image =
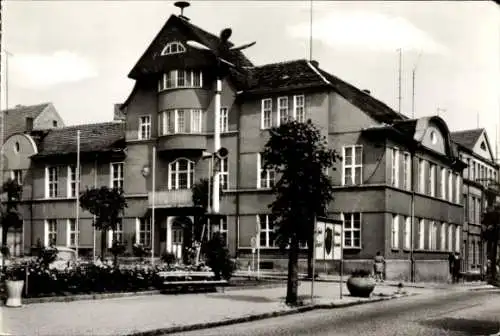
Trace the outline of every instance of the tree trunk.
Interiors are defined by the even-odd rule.
[[[495,225],[493,236],[492,238],[491,249],[490,257],[491,265],[490,270],[491,268],[491,280],[495,285],[497,282],[497,266],[496,268],[497,262],[497,258],[498,238],[499,232],[498,225]]]
[[[101,229],[101,261],[104,262],[106,247],[106,230]]]
[[[296,305],[298,297],[298,252],[299,248],[298,239],[294,236],[291,241],[289,252],[288,272],[287,287],[286,304],[291,305]]]
[[[313,266],[312,268],[313,262],[313,251],[315,243],[313,239],[313,235],[311,234],[310,238],[308,239],[307,260],[307,277],[310,279],[312,279],[313,275]]]

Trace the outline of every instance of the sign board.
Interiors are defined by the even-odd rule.
[[[342,260],[342,221],[324,218],[318,218],[316,222],[316,227],[315,258],[317,260]]]

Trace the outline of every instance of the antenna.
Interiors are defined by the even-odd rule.
[[[399,60],[398,79],[398,112],[401,113],[402,97],[402,50],[401,48],[397,49],[397,50],[399,54]]]
[[[189,18],[188,18],[183,15],[184,9],[190,6],[190,3],[186,1],[178,1],[174,3],[174,6],[180,8],[181,12],[179,16],[179,17],[189,21]]]
[[[310,27],[309,46],[309,59],[311,62],[312,58],[313,42],[313,37],[312,39],[313,33],[313,0],[311,0],[310,3]]]
[[[480,126],[480,116],[478,111],[476,115],[477,128],[481,127]]]
[[[415,118],[415,80],[417,67],[422,53],[421,50],[418,55],[417,59],[414,65],[412,72],[412,118]]]

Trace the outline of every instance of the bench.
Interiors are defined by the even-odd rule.
[[[159,272],[158,275],[162,279],[161,283],[164,288],[181,288],[181,290],[194,289],[216,289],[217,285],[222,287],[228,285],[228,281],[224,280],[216,280],[212,278],[215,276],[213,272],[204,272],[182,271],[180,272]]]

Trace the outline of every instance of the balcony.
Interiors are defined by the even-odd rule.
[[[180,134],[175,134],[160,136],[158,140],[158,151],[179,150],[197,150],[202,151],[207,149],[207,142],[205,134],[182,133],[178,133]]]
[[[192,191],[189,189],[181,189],[177,190],[168,190],[156,191],[155,196],[155,208],[165,208],[186,207],[190,207],[194,206],[192,200]],[[153,204],[152,199],[152,192],[148,192],[148,207],[152,207]]]

